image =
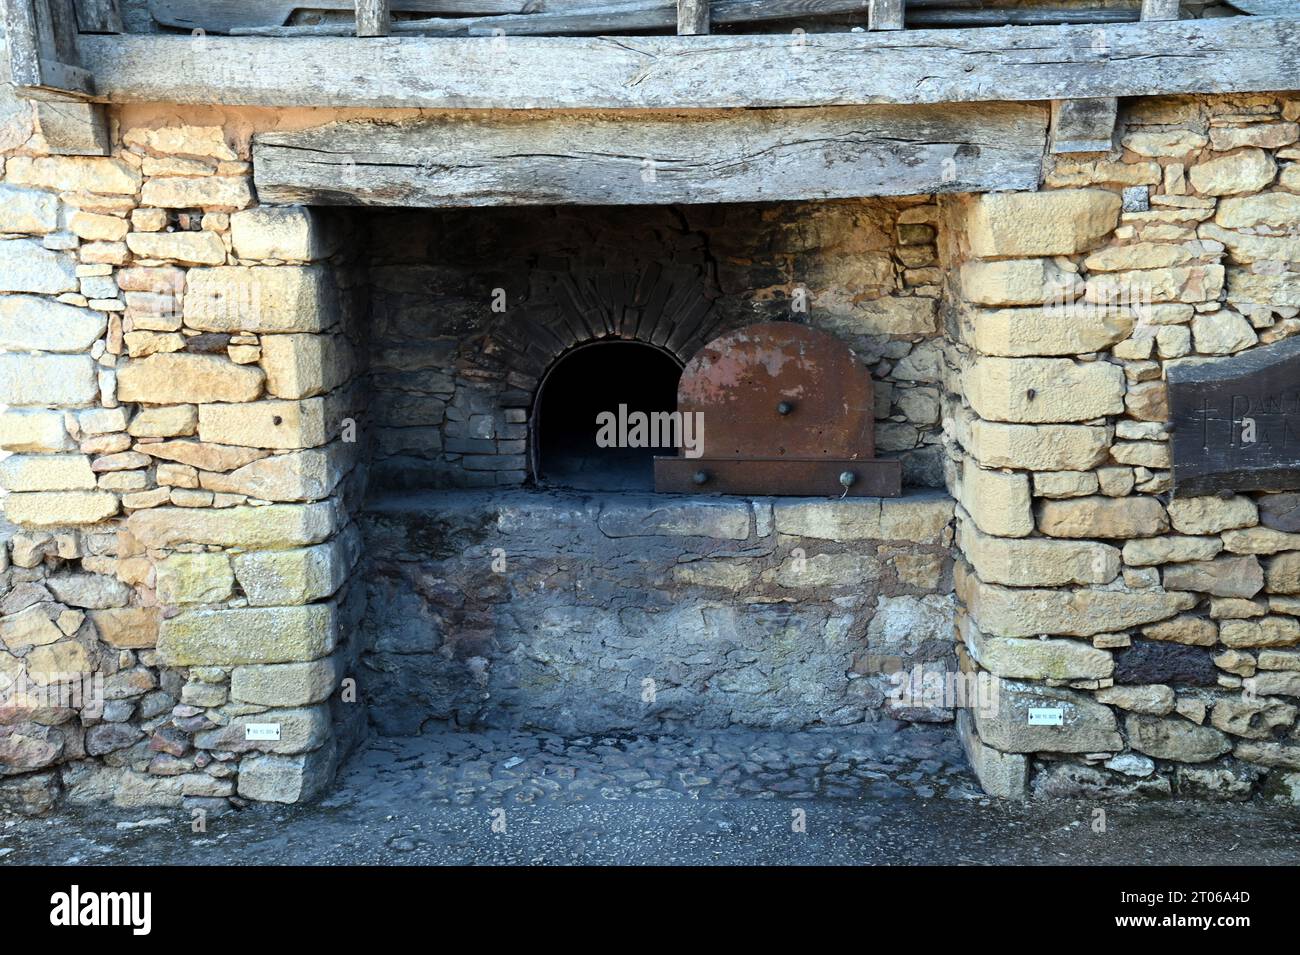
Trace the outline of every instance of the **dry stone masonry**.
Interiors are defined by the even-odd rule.
[[[981,783],[992,795],[1300,796],[1300,497],[1294,492],[1174,496],[1166,378],[1169,368],[1264,348],[1300,332],[1300,99],[1257,94],[1124,100],[1113,152],[1049,157],[1038,192],[646,209],[345,213],[258,204],[247,136],[279,122],[272,112],[114,109],[111,156],[50,156],[37,132],[3,153],[0,214],[0,469],[7,529],[0,564],[0,807],[35,814],[66,804],[223,807],[233,800],[295,802],[318,796],[367,727],[407,734],[429,722],[572,731],[848,726],[885,717],[953,721]],[[544,372],[573,342],[545,338],[562,274],[645,274],[652,268],[690,278],[709,307],[645,334],[683,359],[716,332],[778,317],[816,324],[850,343],[877,379],[877,450],[903,459],[909,492],[898,502],[545,494],[528,488],[532,398]],[[889,708],[890,676],[915,666],[996,677],[995,706]],[[518,308],[488,308],[496,287]],[[498,547],[511,570],[490,569]]]

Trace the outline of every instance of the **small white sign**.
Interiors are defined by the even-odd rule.
[[[280,723],[250,723],[245,725],[245,741],[279,741],[281,738]]]
[[[1046,708],[1029,708],[1028,713],[1028,725],[1035,726],[1063,726],[1063,708],[1055,707]]]

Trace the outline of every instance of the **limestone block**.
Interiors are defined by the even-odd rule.
[[[830,330],[852,335],[929,335],[934,333],[938,326],[938,304],[935,299],[916,296],[908,297],[886,296],[882,298],[857,303],[849,315],[834,320]]]
[[[1260,765],[1300,770],[1300,746],[1277,742],[1262,742],[1243,742],[1236,745],[1233,751],[1235,758]]]
[[[34,158],[22,157],[11,157],[6,164],[5,177],[9,184],[29,185],[64,192],[78,192],[133,196],[139,189],[143,178],[140,171],[124,160],[102,157],[78,157],[51,156]]]
[[[1258,672],[1246,685],[1254,690],[1255,694],[1266,696],[1279,696],[1300,697],[1300,673],[1288,671]]]
[[[1031,539],[1010,539],[982,534],[971,522],[959,519],[958,547],[974,568],[980,579],[989,583],[1020,587],[1045,587],[1072,584],[1107,584],[1116,579],[1120,570],[1120,550],[1102,543]]]
[[[156,587],[158,598],[162,603],[172,605],[201,603],[219,603],[229,598],[233,590],[234,578],[229,557],[222,553],[176,553],[156,564]]]
[[[1266,567],[1266,582],[1269,592],[1275,594],[1300,594],[1300,553],[1291,552],[1278,555],[1268,560]]]
[[[184,306],[185,325],[201,331],[267,333],[284,332],[322,332],[338,323],[340,309],[337,289],[327,268],[322,265],[305,266],[222,267],[190,270]]]
[[[1145,496],[1118,498],[1097,496],[1042,502],[1038,508],[1038,528],[1049,537],[1124,539],[1154,537],[1168,531],[1168,519],[1164,508],[1156,498]]]
[[[1181,157],[1203,149],[1209,140],[1204,134],[1182,129],[1153,131],[1141,130],[1124,135],[1122,145],[1140,156],[1153,158],[1160,157]]]
[[[976,526],[985,533],[1005,537],[1026,537],[1035,530],[1028,475],[982,469],[969,459],[964,459],[962,467],[962,475],[958,491],[959,501]]]
[[[1167,386],[1163,380],[1152,380],[1130,384],[1125,399],[1125,405],[1128,415],[1141,421],[1164,422],[1169,418]]]
[[[1083,641],[1064,639],[1025,639],[985,636],[973,627],[966,627],[966,644],[974,659],[990,672],[999,678],[1046,680],[1077,680],[1109,678],[1113,671],[1113,658],[1109,651],[1098,649]]]
[[[1271,192],[1251,196],[1220,199],[1214,222],[1227,229],[1257,229],[1262,227],[1283,232],[1294,232],[1300,217],[1300,195],[1283,192]]]
[[[174,353],[153,355],[143,359],[130,361],[118,369],[118,399],[159,405],[251,401],[259,397],[265,375],[259,368],[234,364],[222,357],[204,354]]]
[[[197,431],[198,414],[196,406],[187,404],[170,406],[148,407],[141,409],[131,421],[127,430],[134,437],[177,437],[194,435]]]
[[[124,240],[131,228],[126,220],[114,215],[104,215],[82,211],[78,211],[69,218],[68,228],[79,237],[87,241],[119,242]]]
[[[293,803],[308,802],[320,795],[331,784],[336,768],[335,747],[327,744],[312,752],[292,756],[264,755],[241,759],[238,781],[238,792],[241,797],[253,800],[281,803]]]
[[[240,494],[265,501],[314,501],[327,497],[344,477],[356,457],[356,445],[335,441],[325,447],[275,455],[258,460],[227,473],[204,472],[199,477],[202,488],[219,493]]]
[[[89,656],[81,645],[71,640],[67,640],[36,647],[28,652],[24,659],[29,677],[34,683],[45,686],[55,683],[67,683],[73,676],[90,672],[92,668]]]
[[[882,539],[946,546],[951,543],[955,504],[945,493],[912,493],[905,497],[896,499],[881,499],[880,534]]]
[[[982,743],[975,731],[974,722],[967,710],[958,712],[958,732],[970,766],[981,786],[988,795],[998,798],[1021,800],[1025,798],[1028,779],[1028,758],[1022,755],[1002,753]]]
[[[1154,470],[1169,469],[1172,465],[1171,450],[1168,442],[1150,441],[1119,441],[1111,449],[1111,458],[1121,464],[1136,467],[1142,467]]]
[[[1096,189],[1080,189],[1025,193],[991,193],[978,196],[968,210],[966,228],[971,254],[978,258],[1069,255],[1087,251],[1097,245],[1119,222],[1121,199],[1117,193]]]
[[[1006,357],[1053,356],[1087,354],[1108,349],[1129,337],[1137,320],[1129,309],[1083,303],[1044,308],[1005,308],[993,310],[973,310],[964,316],[963,329],[964,339],[969,346],[985,355]]]
[[[1244,620],[1225,620],[1220,623],[1220,642],[1232,648],[1269,647],[1292,646],[1300,643],[1300,620],[1283,616],[1269,616],[1264,618]]]
[[[339,402],[319,397],[299,401],[267,400],[237,404],[202,404],[199,408],[198,436],[206,442],[265,449],[299,449],[323,445],[332,438],[341,416],[337,412]]]
[[[960,277],[962,292],[967,301],[985,306],[1031,306],[1054,302],[1072,301],[1082,289],[1082,283],[1075,273],[1067,272],[1048,257],[998,261],[971,261],[962,266]]]
[[[328,543],[308,548],[274,551],[253,551],[234,556],[235,575],[251,606],[290,605],[310,602],[332,596],[344,583],[360,556],[361,544],[354,525],[348,531]]]
[[[1084,264],[1089,272],[1107,272],[1166,268],[1187,263],[1197,257],[1185,246],[1163,243],[1137,243],[1123,246],[1112,246],[1093,253],[1085,259]]]
[[[1200,193],[1211,196],[1222,196],[1258,192],[1271,184],[1276,174],[1276,165],[1269,153],[1257,148],[1246,148],[1239,151],[1209,159],[1191,167],[1189,174],[1192,185]]]
[[[1289,533],[1262,526],[1256,526],[1247,528],[1225,531],[1222,536],[1225,549],[1231,553],[1242,554],[1269,555],[1288,550],[1300,550],[1300,533]]]
[[[305,606],[192,610],[163,621],[159,631],[157,649],[159,662],[166,666],[229,666],[243,664],[280,663],[309,661],[328,655],[335,648],[338,627],[334,604],[323,603]]]
[[[1221,732],[1211,727],[1201,726],[1179,717],[1163,718],[1138,714],[1131,714],[1125,717],[1125,731],[1130,747],[1155,758],[1190,763],[1205,762],[1221,756],[1232,748],[1231,741]]]
[[[127,247],[139,258],[163,260],[186,265],[220,265],[226,261],[226,250],[219,234],[204,231],[195,232],[132,233],[126,237]]]
[[[333,535],[338,529],[337,509],[333,502],[325,501],[308,504],[281,504],[257,507],[235,507],[210,510],[182,508],[155,508],[134,512],[127,520],[127,528],[135,539],[145,548],[169,548],[179,544],[196,543],[225,547],[258,548],[295,547],[319,543]]]
[[[33,647],[51,644],[63,639],[65,635],[50,618],[49,603],[34,604],[22,611],[0,618],[0,640],[11,653],[20,654],[25,653]],[[15,666],[10,668],[6,668],[6,672],[19,669]]]
[[[231,217],[231,233],[236,255],[242,259],[272,259],[294,262],[311,261],[326,258],[338,249],[336,230],[333,224],[325,220],[319,210],[306,207],[259,207],[237,213]]]
[[[1168,505],[1169,517],[1175,529],[1184,534],[1194,535],[1217,534],[1227,530],[1258,525],[1258,510],[1254,502],[1249,498],[1237,496],[1225,500],[1215,496],[1177,498]]]
[[[195,748],[232,752],[257,751],[286,754],[310,751],[321,747],[330,736],[329,708],[324,705],[298,708],[268,710],[264,712],[234,719],[226,726],[198,733],[194,738]],[[245,728],[248,723],[279,723],[281,739],[273,741],[245,739]]]
[[[1268,699],[1250,699],[1227,697],[1216,702],[1211,713],[1211,723],[1217,729],[1235,736],[1263,740],[1273,739],[1275,731],[1291,726],[1295,721],[1297,710],[1295,706]],[[1271,689],[1262,690],[1257,686],[1256,693],[1270,693],[1275,691]],[[1300,695],[1300,688],[1293,688],[1297,691],[1289,695]]]
[[[1198,234],[1201,238],[1224,243],[1227,248],[1231,261],[1244,264],[1266,261],[1286,262],[1300,261],[1300,237],[1290,236],[1255,236],[1223,228],[1213,223],[1204,223],[1198,229]]]
[[[66,431],[62,412],[54,410],[22,409],[8,409],[0,412],[0,448],[15,452],[55,452],[73,449],[74,445]]]
[[[145,207],[186,209],[223,210],[231,211],[244,209],[253,204],[253,197],[249,179],[242,177],[206,176],[202,177],[170,177],[149,179],[142,185],[141,202]]]
[[[62,293],[79,291],[79,283],[75,273],[76,258],[64,252],[47,250],[39,241],[28,239],[0,239],[0,292],[24,292],[56,295]]]
[[[45,191],[0,183],[0,233],[43,235],[59,230],[59,196]]]
[[[1124,409],[1125,379],[1121,367],[1105,362],[1076,362],[1069,359],[982,357],[963,376],[965,397],[980,416],[988,420],[1029,423],[1078,422],[1121,413]]]
[[[235,667],[231,674],[230,694],[233,701],[273,707],[298,707],[319,703],[327,699],[338,684],[341,673],[341,661],[336,655],[309,662]]]
[[[1268,149],[1277,149],[1294,143],[1300,136],[1300,126],[1293,122],[1283,122],[1277,123],[1257,122],[1242,126],[1218,126],[1210,128],[1210,144],[1215,151],[1224,151],[1246,146]]]
[[[1158,589],[1133,590],[1085,588],[1073,590],[1013,589],[982,582],[975,574],[959,563],[956,574],[958,596],[965,604],[976,625],[985,633],[996,636],[1027,637],[1045,635],[1086,637],[1115,632],[1166,619],[1196,605],[1197,597],[1186,593],[1168,593]]]
[[[800,558],[788,558],[767,575],[779,586],[786,588],[827,588],[862,587],[880,579],[881,564],[873,557],[856,554],[817,554]]]
[[[1103,427],[1061,424],[1034,425],[1001,423],[977,420],[970,423],[967,448],[978,461],[987,467],[1000,467],[1039,471],[1072,470],[1089,471],[1105,459],[1111,439],[1110,429]]]
[[[1196,315],[1192,323],[1192,332],[1196,350],[1202,354],[1217,355],[1233,354],[1258,344],[1258,336],[1250,322],[1240,314],[1229,309],[1222,309],[1216,312]]]
[[[98,491],[13,492],[8,496],[5,507],[5,515],[12,523],[30,527],[53,527],[97,524],[117,514],[120,502],[115,494]]]
[[[1225,271],[1222,265],[1212,264],[1149,269],[1099,274],[1089,279],[1084,294],[1086,302],[1103,304],[1107,307],[1122,307],[1133,301],[1152,303],[1192,303],[1217,300],[1224,287]],[[1166,336],[1180,336],[1185,330],[1162,330]]]
[[[244,466],[266,456],[266,451],[255,449],[185,440],[171,440],[139,445],[152,457],[182,464],[189,467],[215,471],[230,471]]]
[[[1116,752],[1124,748],[1113,711],[1083,693],[1004,680],[998,694],[998,709],[995,714],[979,709],[974,710],[977,732],[985,743],[1003,752],[1020,753],[1051,752]],[[1048,707],[1061,708],[1063,717],[1062,725],[1029,725],[1028,710]]]
[[[598,521],[601,531],[610,537],[671,536],[694,536],[738,540],[749,537],[750,519],[749,508],[743,504],[731,502],[695,502],[690,504],[672,504],[648,509],[642,504],[613,504],[603,510]]]
[[[1166,715],[1172,712],[1175,706],[1175,694],[1171,687],[1161,685],[1127,685],[1102,688],[1096,692],[1096,698],[1099,702],[1133,712],[1158,716]]]
[[[319,395],[336,388],[348,381],[355,371],[355,360],[352,347],[344,337],[338,335],[282,334],[264,336],[261,340],[260,364],[266,373],[268,393],[279,398],[298,399]]]
[[[1188,615],[1184,615],[1143,628],[1142,635],[1149,639],[1171,642],[1194,646],[1213,646],[1218,640],[1218,626],[1214,620]]]
[[[1093,495],[1097,493],[1100,487],[1098,475],[1092,472],[1053,471],[1034,473],[1033,478],[1033,490],[1035,496],[1052,499],[1060,499]]]
[[[692,586],[718,588],[733,593],[741,591],[750,586],[756,577],[758,568],[753,562],[744,559],[732,560],[727,559],[709,560],[695,560],[673,567],[673,580]]]
[[[1179,590],[1206,593],[1219,597],[1252,598],[1264,588],[1264,572],[1256,556],[1220,556],[1212,560],[1168,565],[1163,572],[1163,585],[1168,590]]]
[[[89,611],[88,615],[95,627],[101,640],[112,647],[120,649],[149,649],[156,646],[160,621],[160,613],[158,607],[142,608],[124,607]]]
[[[234,161],[241,158],[227,141],[225,128],[218,126],[173,125],[154,129],[137,127],[126,130],[123,136],[123,143],[129,147],[137,147],[167,156],[191,156],[204,157],[224,161]]]
[[[54,491],[92,489],[96,487],[96,479],[87,456],[78,454],[45,454],[41,455],[13,455],[0,462],[0,487],[10,491]]]

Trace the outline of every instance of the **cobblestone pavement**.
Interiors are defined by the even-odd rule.
[[[661,800],[810,799],[819,797],[888,799],[903,796],[967,799],[982,796],[949,727],[904,727],[891,723],[863,729],[787,734],[730,730],[687,737],[592,736],[568,740],[548,734],[507,733],[443,733],[431,737],[378,739],[352,764],[347,785],[326,803],[343,804],[351,798],[350,787],[371,774],[403,795],[440,804],[522,805],[543,801],[566,803],[639,799]]]
[[[1073,801],[1005,803],[983,797],[966,768],[949,726],[887,726],[788,735],[731,731],[680,738],[594,737],[573,740],[518,733],[442,733],[402,739],[373,739],[348,765],[335,792],[312,806],[260,806],[209,818],[206,832],[193,833],[188,811],[102,808],[41,820],[0,819],[0,864],[643,864],[853,864],[1300,864],[1300,812],[1271,806],[1154,801],[1104,804]],[[1097,807],[1105,806],[1105,831],[1095,829]]]

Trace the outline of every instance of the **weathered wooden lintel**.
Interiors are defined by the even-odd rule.
[[[316,38],[296,39],[205,37],[203,55],[195,55],[192,38],[168,36],[82,36],[82,63],[93,73],[100,98],[112,102],[159,102],[271,106],[477,108],[534,109],[780,107],[1010,100],[1015,101],[1186,93],[1277,91],[1300,89],[1300,20],[1242,17],[1095,26],[1045,26],[1010,29],[912,30],[830,34],[690,37],[484,38]]]
[[[254,138],[254,175],[260,201],[274,204],[383,205],[438,207],[545,204],[650,204],[730,202],[1034,189],[1038,183],[1047,125],[1047,109],[1033,104],[990,104],[977,106],[873,106],[781,110],[554,113],[446,113],[407,123],[341,122],[302,131],[263,133]]]

